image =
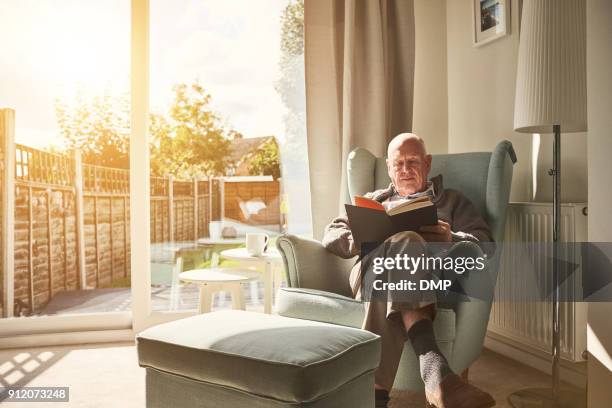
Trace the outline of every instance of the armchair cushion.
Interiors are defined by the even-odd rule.
[[[358,300],[333,293],[319,290],[303,288],[281,288],[278,293],[276,311],[281,316],[317,321],[358,328],[362,326],[365,311],[364,304]],[[455,321],[456,317],[454,310],[446,308],[438,308],[434,323],[434,331],[438,342],[451,342],[455,339],[456,331]]]
[[[300,288],[282,288],[278,291],[276,303],[276,311],[281,316],[312,320],[357,328],[361,327],[364,315],[364,308],[362,302],[352,298],[329,292],[314,289]]]

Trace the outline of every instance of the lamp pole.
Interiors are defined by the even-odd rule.
[[[556,123],[553,127],[554,138],[553,155],[553,169],[551,170],[554,185],[553,192],[553,270],[552,317],[552,329],[553,333],[552,346],[552,386],[553,400],[558,400],[560,379],[559,373],[560,369],[560,324],[559,313],[560,309],[559,298],[559,270],[560,266],[559,257],[559,248],[561,209],[561,144],[560,125]]]
[[[560,260],[560,254],[561,198],[561,127],[558,123],[553,128],[554,137],[553,146],[553,168],[547,173],[553,177],[553,237],[552,306],[552,374],[551,388],[534,388],[517,391],[511,394],[507,399],[513,408],[530,408],[534,407],[549,408],[586,408],[586,400],[584,392],[562,388],[560,382],[560,360],[561,354],[560,345],[561,341],[560,318],[560,295],[559,278],[561,265]]]

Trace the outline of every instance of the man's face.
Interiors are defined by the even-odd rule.
[[[427,186],[427,182],[431,164],[431,155],[426,155],[424,148],[419,141],[412,139],[404,141],[401,145],[391,148],[387,161],[388,173],[398,193],[403,196],[420,192],[425,190]]]

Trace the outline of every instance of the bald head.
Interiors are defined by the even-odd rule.
[[[396,136],[390,141],[388,146],[387,157],[391,156],[393,150],[401,148],[405,144],[411,144],[417,147],[420,145],[420,149],[422,149],[422,154],[425,155],[427,154],[424,140],[419,136],[413,133],[401,133]]]
[[[398,193],[405,196],[426,190],[428,176],[431,165],[431,155],[427,155],[425,144],[422,138],[415,134],[411,133],[402,133],[393,138],[388,146],[387,166],[389,175]]]

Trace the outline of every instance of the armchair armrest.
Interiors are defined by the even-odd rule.
[[[335,293],[345,296],[352,297],[348,277],[356,259],[343,259],[326,250],[319,241],[290,235],[283,235],[277,239],[276,245],[282,257],[287,281],[290,287],[316,289]]]

